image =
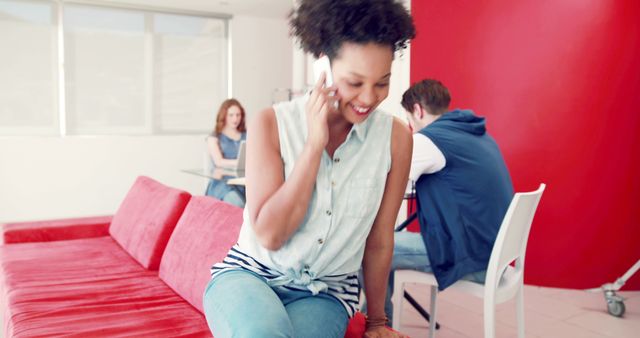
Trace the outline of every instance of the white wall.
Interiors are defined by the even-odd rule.
[[[292,88],[293,41],[289,37],[288,23],[286,19],[275,19],[235,16],[231,23],[233,63],[232,68],[232,86],[233,96],[242,103],[249,117],[259,111],[268,107],[272,104],[272,93],[277,88]]]
[[[165,136],[25,137],[0,137],[0,222],[31,220],[110,214],[114,213],[137,175],[147,175],[168,185],[186,190],[194,194],[202,194],[206,183],[204,179],[180,172],[180,169],[201,168],[203,161],[203,135],[169,135]],[[288,34],[287,20],[244,16],[236,16],[230,21],[231,53],[232,96],[240,100],[245,107],[249,118],[258,111],[271,105],[273,91],[277,88],[293,88],[293,78],[303,79],[306,69],[303,61],[294,62],[295,53],[293,43]],[[402,111],[399,103],[402,93],[409,85],[409,51],[405,49],[403,57],[397,58],[392,67],[392,78],[389,98],[380,107],[386,111],[397,114]]]
[[[387,98],[380,104],[379,108],[391,114],[400,118],[404,121],[406,118],[404,111],[400,103],[402,98],[402,94],[410,87],[410,58],[409,47],[401,53],[400,52],[396,53],[395,58],[392,64],[389,94]]]
[[[147,175],[165,184],[201,194],[204,182],[202,178],[179,172],[180,169],[196,167],[202,163],[202,136],[191,135],[187,136],[121,136],[77,137],[17,137],[0,139],[0,221],[29,220],[110,214],[114,213],[137,175]]]
[[[203,135],[168,135],[164,136],[132,136],[0,137],[0,222],[31,220],[113,214],[133,182],[138,175],[147,175],[165,184],[197,194],[203,194],[206,183],[205,179],[181,172],[180,169],[199,168],[203,165]],[[280,87],[291,87],[291,74],[292,45],[288,35],[286,20],[245,17],[236,17],[231,21],[233,95],[243,103],[249,114],[270,105],[272,89]],[[217,107],[213,107],[211,112],[217,111]]]

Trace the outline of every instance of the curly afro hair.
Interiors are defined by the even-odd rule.
[[[365,44],[371,42],[390,46],[393,52],[406,48],[409,40],[415,37],[415,29],[412,18],[402,4],[395,0],[300,0],[297,9],[293,10],[289,16],[291,29],[291,35],[298,39],[303,49],[317,57],[322,53],[328,55],[330,59],[334,58],[344,42],[351,42]]]

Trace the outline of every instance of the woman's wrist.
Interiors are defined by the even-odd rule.
[[[366,316],[366,320],[365,321],[366,325],[366,329],[372,329],[378,327],[385,327],[389,321],[387,317],[383,315],[381,316]]]
[[[318,144],[314,144],[313,142],[307,141],[304,148],[305,148],[307,152],[308,152],[313,156],[321,156],[323,151],[324,151],[324,147]]]

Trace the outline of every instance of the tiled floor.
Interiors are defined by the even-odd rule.
[[[524,300],[525,304],[525,331],[527,337],[563,338],[630,337],[640,337],[640,291],[619,293],[625,298],[626,311],[623,318],[616,318],[607,313],[605,300],[602,293],[589,293],[585,291],[525,286]],[[446,290],[438,295],[438,320],[440,327],[435,336],[440,338],[483,337],[482,299],[452,290]],[[496,317],[496,337],[517,337],[517,330],[514,300],[497,306]],[[405,305],[401,331],[413,338],[428,337],[428,323],[409,305]],[[427,286],[415,284],[406,288],[427,310],[429,303],[429,290]]]

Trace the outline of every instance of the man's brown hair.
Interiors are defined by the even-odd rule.
[[[401,105],[402,103],[403,108],[409,112],[413,112],[413,108],[416,103],[433,115],[441,115],[448,111],[449,106],[451,99],[448,89],[439,81],[434,79],[426,79],[412,85],[403,95]]]

